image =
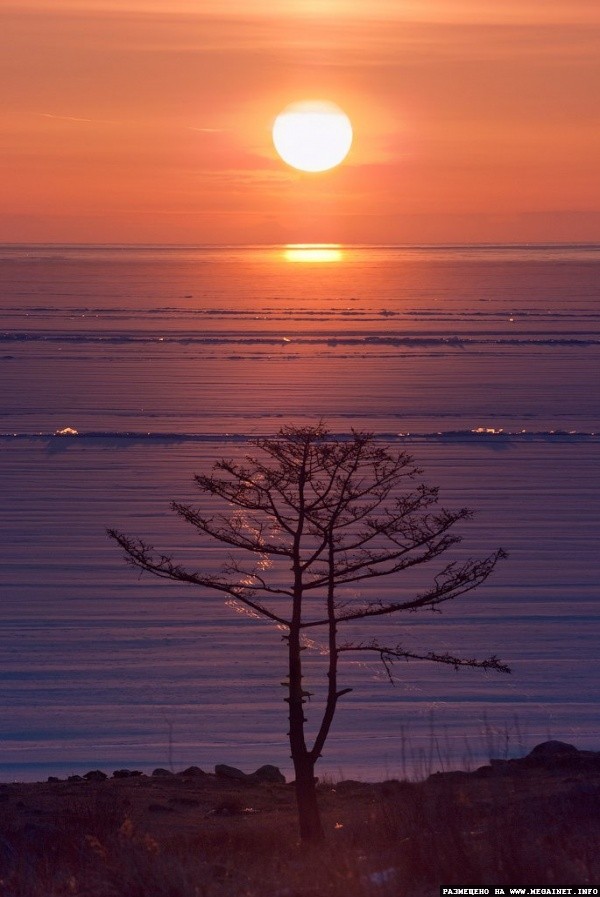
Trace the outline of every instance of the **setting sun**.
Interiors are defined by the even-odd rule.
[[[284,251],[284,257],[286,261],[304,263],[317,264],[343,261],[343,252],[339,244],[289,244]]]
[[[321,172],[334,167],[342,162],[349,152],[353,137],[352,126],[348,117],[336,104],[326,101],[302,101],[286,107],[276,118],[273,128],[273,142],[278,153],[285,162],[296,169],[309,172]]]

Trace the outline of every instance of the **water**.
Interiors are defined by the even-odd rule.
[[[443,615],[417,614],[387,624],[386,635],[412,648],[472,656],[497,654],[514,668],[511,677],[416,663],[399,665],[394,689],[375,662],[347,662],[341,678],[355,690],[342,700],[320,772],[371,779],[482,761],[488,753],[518,753],[551,736],[598,749],[596,704],[600,678],[597,660],[599,555],[598,390],[600,248],[595,246],[499,247],[259,248],[0,246],[0,300],[2,579],[0,778],[33,779],[96,768],[212,765],[220,761],[250,769],[271,761],[290,773],[282,687],[286,663],[280,633],[188,587],[134,574],[104,535],[105,526],[119,526],[204,569],[217,568],[225,553],[217,546],[202,545],[169,511],[170,500],[196,501],[191,477],[224,456],[241,458],[253,436],[324,419],[336,434],[358,427],[411,450],[448,506],[470,505],[479,513],[464,529],[464,555],[485,554],[500,545],[511,553],[484,587],[447,607]],[[323,692],[318,644],[309,659],[313,715]],[[364,587],[366,597],[380,597],[418,586],[407,579]],[[79,435],[53,435],[69,427]]]

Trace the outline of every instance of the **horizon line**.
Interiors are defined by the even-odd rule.
[[[116,248],[170,248],[193,249],[229,249],[314,248],[385,249],[410,248],[489,248],[510,247],[514,248],[581,247],[600,247],[600,239],[580,241],[477,241],[403,242],[352,243],[348,242],[271,242],[257,243],[235,242],[212,243],[142,242],[82,242],[60,241],[0,241],[0,247],[18,248],[23,247]]]

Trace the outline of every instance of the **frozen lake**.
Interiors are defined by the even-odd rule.
[[[414,663],[400,665],[395,689],[375,663],[347,662],[341,678],[356,690],[341,702],[319,773],[376,779],[451,765],[477,764],[489,754],[518,753],[551,736],[598,750],[597,707],[600,673],[597,659],[600,504],[598,394],[600,249],[577,247],[330,248],[322,250],[263,248],[0,247],[1,492],[2,584],[0,779],[31,779],[98,768],[234,764],[249,770],[269,761],[290,773],[282,688],[285,660],[280,633],[225,606],[220,598],[150,577],[138,578],[103,534],[106,526],[120,527],[209,570],[218,567],[224,551],[202,543],[168,510],[171,499],[195,501],[192,477],[223,457],[242,457],[254,435],[275,433],[282,424],[326,421],[335,434],[363,428],[412,452],[448,507],[468,505],[478,513],[464,528],[463,555],[484,555],[500,545],[510,553],[485,586],[448,606],[442,615],[414,614],[385,625],[410,648],[482,656],[496,653],[513,667],[512,677]],[[315,711],[321,693],[318,644],[311,657]],[[387,594],[417,585],[407,578],[383,584]],[[68,426],[79,436],[54,436]]]

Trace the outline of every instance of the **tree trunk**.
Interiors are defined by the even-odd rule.
[[[307,749],[304,728],[306,720],[304,714],[305,696],[302,687],[302,671],[300,633],[299,626],[292,626],[288,637],[289,657],[288,687],[289,721],[289,741],[295,773],[295,788],[301,841],[306,844],[313,843],[321,843],[325,838],[318,808],[314,772],[315,759]]]
[[[299,496],[297,529],[294,536],[293,559],[294,587],[292,617],[287,638],[288,642],[288,670],[289,738],[292,759],[295,772],[295,788],[299,822],[300,837],[303,844],[317,844],[324,841],[324,834],[317,801],[314,767],[315,760],[306,747],[304,706],[306,698],[302,685],[302,658],[301,629],[303,594],[303,569],[301,561],[301,543],[305,520],[304,511],[304,492],[309,451],[309,443],[305,442],[302,465],[298,478]]]
[[[301,841],[305,844],[318,844],[326,840],[321,820],[316,791],[316,781],[314,777],[314,764],[306,751],[304,754],[298,757],[293,757],[295,772],[295,788]]]

